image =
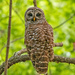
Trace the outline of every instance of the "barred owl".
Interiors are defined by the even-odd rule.
[[[32,62],[34,67],[39,74],[45,74],[47,72],[48,66],[48,62],[53,60],[54,56],[53,47],[54,44],[53,39],[53,31],[52,27],[48,24],[45,18],[44,12],[39,8],[37,7],[32,7],[28,9],[25,13],[25,42],[28,53],[30,58]]]

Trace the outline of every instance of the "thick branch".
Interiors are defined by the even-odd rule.
[[[75,64],[75,58],[71,58],[67,57],[57,56],[55,54],[53,62],[57,62],[57,63],[61,62],[64,63]]]
[[[28,55],[20,55],[22,53],[26,52],[26,50],[25,49],[22,49],[22,50],[17,52],[16,55],[15,54],[8,60],[8,68],[10,68],[13,64],[19,63],[19,62],[25,62],[26,60],[30,60]],[[63,63],[75,64],[75,58],[67,58],[68,57],[56,56],[55,54],[53,62],[57,62],[58,63],[58,62],[62,62]],[[2,74],[4,70],[5,65],[4,64],[5,64],[5,62],[0,66],[0,74]],[[19,54],[19,55],[18,55]]]
[[[26,60],[30,60],[29,59],[28,55],[24,55],[20,56],[12,56],[8,61],[8,67],[9,69],[11,65],[12,66],[14,64],[21,62],[25,62]],[[3,73],[5,66],[5,61],[0,67],[0,75]]]

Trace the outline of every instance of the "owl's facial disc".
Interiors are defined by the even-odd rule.
[[[37,20],[43,19],[42,18],[42,16],[41,12],[37,11],[39,12],[35,12],[35,16]]]
[[[27,21],[31,21],[29,20],[33,19],[33,12],[31,11],[29,11],[26,16],[27,16]]]
[[[34,16],[32,20],[32,21],[36,21],[40,19],[41,17],[41,13],[37,12],[39,13],[35,13],[34,11]]]
[[[36,21],[36,19],[35,12],[29,12],[27,15],[27,20],[30,21]]]
[[[25,16],[25,21],[29,23],[33,23],[44,22],[45,21],[45,17],[43,11],[39,8],[35,7],[31,7],[33,8],[30,8],[26,11]]]

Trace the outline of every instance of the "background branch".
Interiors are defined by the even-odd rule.
[[[3,20],[8,18],[10,16],[7,16],[0,18],[0,22]]]
[[[22,22],[24,24],[25,24],[24,20],[22,18],[17,11],[18,10],[16,10],[13,8],[12,8],[14,12],[15,12]],[[6,1],[6,2],[8,5],[10,4]]]
[[[18,38],[13,40],[9,43],[12,43],[19,40],[23,39],[25,37],[20,37]],[[7,47],[7,44],[6,44],[1,48],[0,53],[1,53],[4,48]]]
[[[68,21],[72,19],[75,15],[75,12],[71,17],[63,22],[57,26],[52,29],[56,29],[63,25]]]
[[[22,52],[23,50],[26,51],[26,49],[23,49],[19,52],[19,51],[16,53],[17,55],[14,54],[10,59],[9,57],[8,64],[8,68],[9,68],[14,64],[21,62],[24,62],[31,59],[29,57],[28,55],[18,55],[18,53]],[[56,56],[55,54],[53,62],[57,62],[58,63],[59,62],[64,63],[75,64],[75,58],[69,58],[60,56]],[[3,62],[1,66],[0,64],[0,74],[2,74],[4,70],[5,65],[5,61],[4,64]],[[23,52],[23,53],[24,53],[25,52]]]

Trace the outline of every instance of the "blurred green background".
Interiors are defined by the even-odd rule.
[[[72,16],[75,12],[75,0],[37,0],[37,6],[43,10],[45,14],[46,19],[47,21],[53,28],[59,25],[66,20]],[[64,46],[62,47],[58,47],[54,48],[54,54],[57,55],[63,56],[66,57],[75,57],[75,52],[73,50],[73,42],[75,42],[75,16],[73,16],[69,21],[65,23],[61,26],[58,28],[54,29],[54,41],[55,43],[62,42],[63,42]],[[25,12],[28,8],[33,6],[33,0],[13,0],[12,7],[13,7],[12,12],[12,18],[11,35],[11,41],[12,41],[21,37],[24,37],[25,29],[24,16]],[[7,32],[9,16],[9,0],[0,0],[0,65],[5,61],[6,49],[7,48],[3,48],[7,41]],[[75,66],[74,64],[58,63],[54,62],[50,62],[49,65],[49,70],[48,68],[49,75],[75,75]],[[15,64],[8,69],[8,75],[36,75],[36,73],[35,69],[34,69],[32,64],[31,61],[25,61],[27,62],[23,62]],[[16,52],[24,48],[25,48],[24,42],[24,38],[19,40],[18,40],[10,44],[10,47],[9,58]]]

